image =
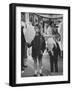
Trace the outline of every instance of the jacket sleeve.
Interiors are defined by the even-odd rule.
[[[57,48],[59,56],[61,53],[61,52],[58,42],[57,44]]]
[[[43,36],[43,41],[41,50],[42,50],[43,53],[46,47],[45,40]]]
[[[33,40],[31,43],[27,43],[27,47],[30,48],[33,44]]]

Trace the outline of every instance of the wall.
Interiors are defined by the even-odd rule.
[[[9,79],[9,4],[12,3],[29,3],[34,4],[32,3],[37,4],[46,4],[50,5],[48,4],[53,5],[60,5],[71,6],[71,11],[72,9],[72,0],[0,0],[0,90],[11,90],[9,89],[14,90],[12,89],[17,90],[15,89],[20,90],[20,89],[22,90],[26,89],[27,90],[31,89],[32,90],[40,90],[40,89],[42,90],[47,89],[45,90],[50,90],[54,89],[59,90],[63,89],[67,90],[71,90],[71,86],[72,86],[71,84],[67,84],[53,85],[38,86],[23,87],[19,87],[13,88],[9,86],[8,87]],[[71,37],[72,39],[72,34]],[[72,66],[71,67],[72,69]]]

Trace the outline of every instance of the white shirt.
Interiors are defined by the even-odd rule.
[[[55,44],[56,47],[56,43],[54,39],[52,38],[54,37],[50,37],[50,39],[49,37],[46,43],[46,47],[47,47],[50,52],[51,50],[51,52],[53,56],[53,51],[52,50]]]
[[[52,35],[52,28],[49,24],[49,27],[47,29],[47,35],[50,36]]]

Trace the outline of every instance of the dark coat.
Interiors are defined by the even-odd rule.
[[[26,58],[26,42],[23,31],[23,27],[21,27],[21,54],[22,52],[21,56],[22,54],[22,60],[25,56]]]
[[[24,57],[26,57],[26,53],[25,46],[26,43],[25,38],[23,32],[23,28],[25,27],[21,27],[21,70],[24,70]]]
[[[58,55],[60,55],[60,48],[58,43],[56,41],[56,47],[54,44],[53,50],[53,54],[54,55],[50,54],[50,61],[51,73],[52,71],[53,73],[54,69],[55,66],[55,72],[58,72]],[[53,64],[55,64],[54,67],[53,66]]]
[[[44,52],[45,48],[45,40],[43,36],[39,34],[37,37],[36,35],[30,46],[32,46],[32,56],[33,58],[42,57],[42,53]]]
[[[52,56],[56,57],[57,58],[59,54],[60,56],[60,48],[58,43],[56,41],[56,47],[55,44],[52,50],[53,52],[53,56],[50,51],[49,52],[50,56]]]
[[[60,48],[58,43],[56,41],[57,48],[54,44],[53,53],[54,51],[54,56],[57,57],[58,57],[59,54],[60,56]]]

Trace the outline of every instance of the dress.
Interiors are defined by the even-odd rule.
[[[32,46],[32,56],[35,61],[38,57],[39,60],[43,59],[42,58],[43,53],[42,55],[43,51],[44,53],[45,47],[45,40],[43,36],[39,34],[37,37],[36,35],[30,46]]]

